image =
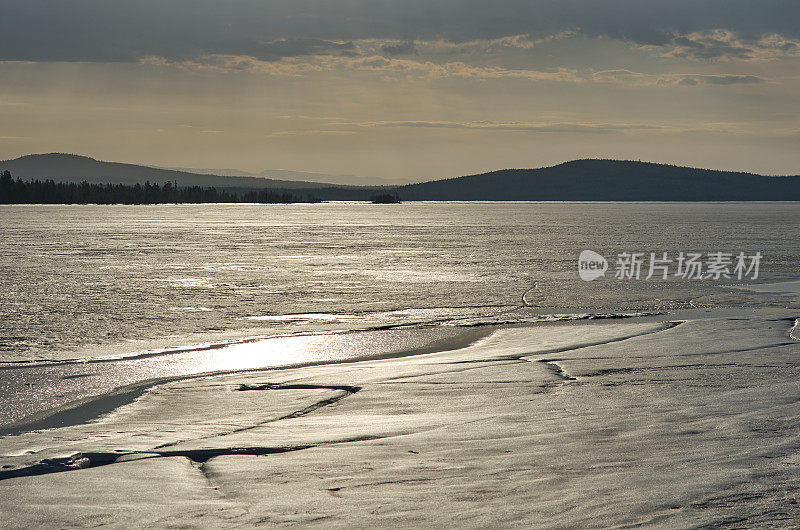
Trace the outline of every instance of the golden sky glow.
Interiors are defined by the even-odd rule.
[[[268,2],[238,0],[224,4],[195,0],[153,2],[77,0],[56,5],[39,0],[22,3],[1,0],[0,36],[0,159],[41,152],[70,152],[107,160],[193,168],[283,169],[393,178],[398,181],[445,177],[508,167],[535,167],[581,157],[627,158],[776,174],[800,174],[800,28],[788,22],[800,19],[800,7],[781,1],[739,2],[734,10],[722,2],[675,2],[582,1],[570,3],[502,1],[482,4],[455,0],[423,3],[355,0]]]

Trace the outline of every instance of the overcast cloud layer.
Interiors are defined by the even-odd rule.
[[[749,43],[768,33],[777,33],[787,37],[800,37],[800,2],[793,0],[519,0],[231,0],[1,0],[0,5],[0,53],[3,60],[57,61],[134,61],[144,56],[155,55],[181,60],[204,54],[244,54],[267,60],[326,51],[327,46],[313,39],[344,41],[376,38],[380,39],[423,40],[442,39],[458,42],[523,34],[544,35],[575,29],[588,36],[606,36],[645,45],[663,45],[674,42],[693,50],[693,42],[682,35],[723,28],[734,32]],[[709,56],[721,51],[713,43],[705,43]],[[289,43],[269,43],[281,39],[294,39]]]

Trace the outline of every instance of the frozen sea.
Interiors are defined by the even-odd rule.
[[[0,402],[0,424],[8,424],[71,402],[124,389],[135,393],[142,382],[212,373],[383,356],[428,347],[434,341],[452,339],[465,330],[489,325],[630,315],[699,308],[798,307],[798,298],[772,288],[741,289],[800,278],[800,203],[411,203],[395,205],[329,203],[312,205],[15,206],[0,206]],[[650,252],[674,258],[681,252],[762,254],[758,278],[685,279],[671,274],[667,280],[645,279]],[[589,248],[610,259],[606,277],[587,283],[578,278],[578,255]],[[613,278],[617,255],[637,252],[645,257],[640,280]]]

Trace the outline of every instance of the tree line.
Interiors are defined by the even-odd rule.
[[[221,190],[211,187],[192,186],[180,187],[175,183],[167,182],[162,185],[148,182],[133,185],[119,184],[97,184],[84,181],[80,183],[55,182],[51,179],[22,181],[19,177],[14,179],[9,171],[4,171],[0,177],[0,204],[153,204],[176,203],[311,203],[322,202],[317,198],[310,195],[298,196],[290,193],[271,190],[253,190],[240,192]]]

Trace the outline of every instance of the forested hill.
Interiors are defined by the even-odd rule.
[[[539,169],[512,169],[395,187],[353,187],[314,183],[299,183],[249,177],[228,177],[188,174],[176,171],[104,162],[78,157],[59,155],[53,160],[36,154],[36,171],[31,176],[31,159],[25,163],[29,173],[11,171],[12,176],[26,180],[48,180],[105,184],[143,184],[147,181],[154,184],[170,182],[175,190],[187,187],[216,187],[218,191],[240,196],[250,191],[268,189],[277,194],[308,196],[324,200],[368,200],[377,195],[390,195],[404,201],[426,200],[559,201],[800,201],[800,176],[773,177],[747,173],[710,170],[642,162],[592,159],[577,160]],[[140,179],[131,180],[129,176],[140,170],[144,171]],[[0,162],[0,173],[8,166],[8,162]],[[11,162],[23,161],[24,156]],[[113,173],[115,167],[121,172]]]
[[[0,161],[0,172],[7,170],[14,176],[27,180],[53,180],[57,182],[83,182],[107,184],[125,184],[132,185],[146,181],[163,184],[167,182],[176,183],[180,186],[202,186],[206,187],[254,189],[267,188],[300,189],[323,187],[336,187],[329,184],[292,180],[280,180],[261,177],[245,176],[226,176],[196,173],[131,164],[100,161],[89,157],[69,154],[53,153],[27,155],[11,160]]]
[[[800,176],[772,177],[746,173],[718,171],[633,161],[584,159],[538,169],[511,169],[402,186],[393,190],[404,200],[483,200],[582,201],[753,201],[800,200]]]
[[[136,185],[62,182],[55,182],[51,180],[30,180],[14,179],[8,170],[0,172],[0,204],[154,204],[177,203],[295,203],[300,202],[309,203],[320,202],[319,198],[309,194],[303,195],[293,193],[289,190],[266,189],[237,191],[233,188],[220,190],[213,187],[187,186],[179,187],[168,181],[162,185],[147,183]]]

